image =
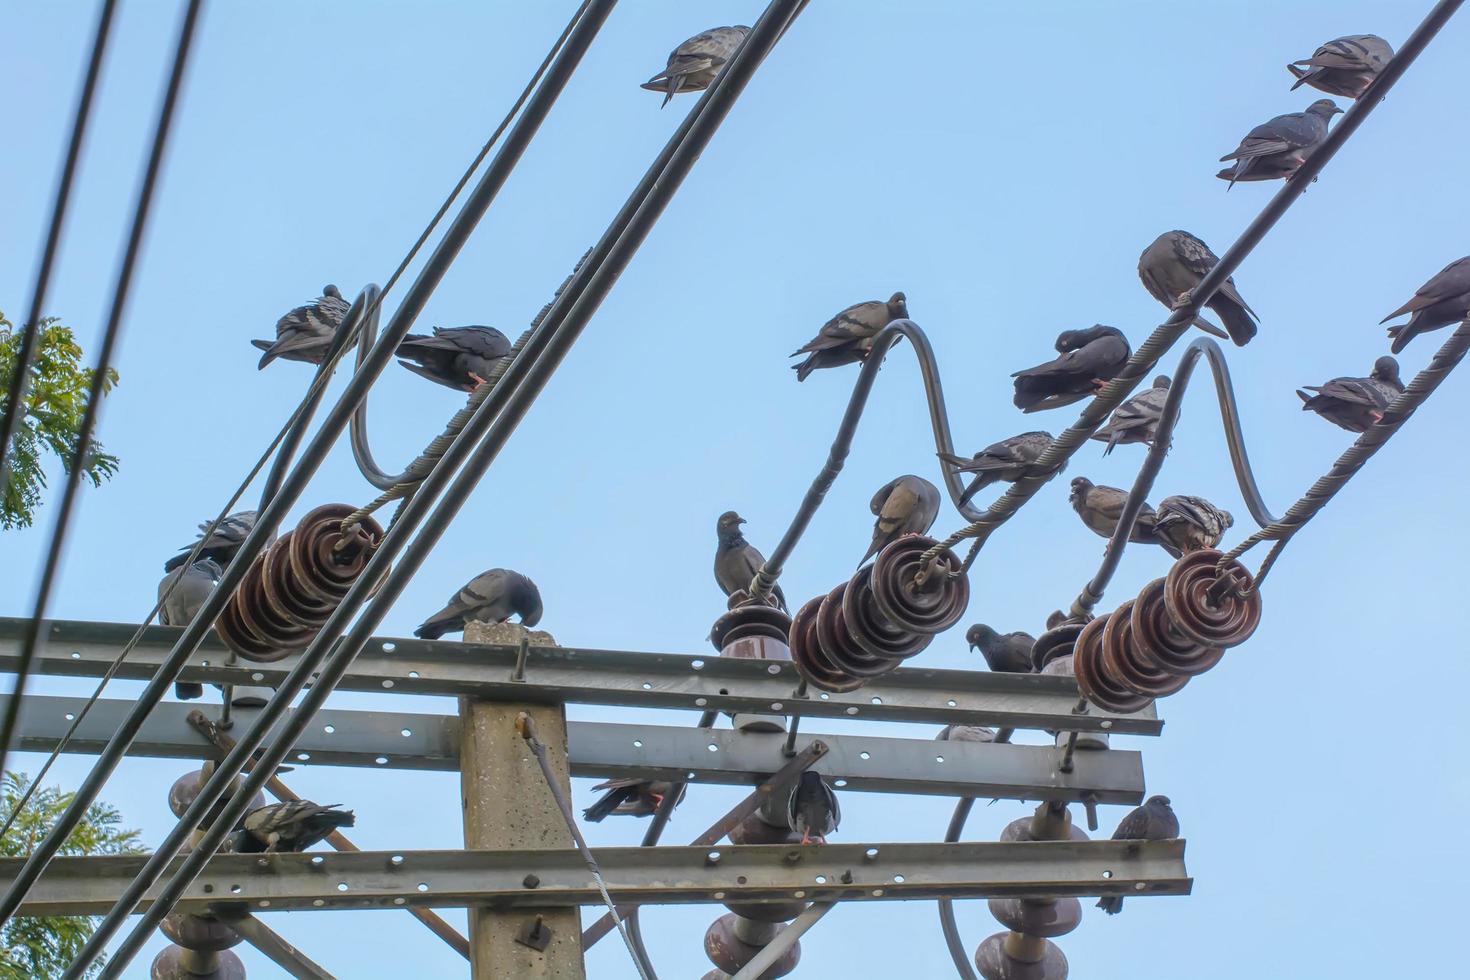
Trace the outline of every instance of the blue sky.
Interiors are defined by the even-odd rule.
[[[716,515],[738,508],[753,542],[769,551],[822,461],[856,373],[849,367],[796,383],[785,358],[842,306],[902,289],[939,355],[957,441],[967,452],[1030,427],[1064,428],[1071,409],[1023,419],[1010,405],[1008,374],[1047,357],[1057,331],[1108,322],[1139,342],[1164,315],[1135,277],[1136,256],[1161,231],[1184,226],[1223,252],[1275,188],[1216,181],[1217,158],[1258,122],[1312,102],[1282,67],[1333,36],[1374,31],[1400,45],[1430,4],[1362,0],[979,4],[814,2],[768,61],[578,345],[383,627],[403,636],[475,572],[501,564],[533,575],[546,598],[544,626],[569,645],[698,653],[723,601],[710,576]],[[1117,919],[1092,910],[1061,944],[1079,976],[1173,978],[1426,976],[1444,972],[1468,847],[1452,828],[1470,793],[1456,755],[1470,665],[1456,650],[1461,493],[1470,469],[1452,434],[1470,401],[1457,376],[1287,550],[1267,586],[1262,629],[1207,676],[1161,704],[1165,736],[1117,742],[1143,751],[1149,790],[1169,794],[1184,825],[1194,896],[1133,901]],[[348,294],[387,277],[561,28],[572,3],[293,3],[209,4],[134,293],[100,439],[123,461],[116,480],[84,495],[54,615],[133,622],[150,608],[161,561],[219,506],[300,396],[310,369],[284,362],[257,373],[250,341],[330,280]],[[1376,322],[1466,247],[1461,57],[1470,23],[1458,18],[1235,277],[1263,322],[1255,342],[1230,354],[1251,454],[1270,506],[1279,512],[1326,468],[1351,437],[1300,409],[1294,387],[1367,371],[1388,345]],[[635,0],[620,5],[497,203],[429,305],[419,326],[491,323],[515,337],[605,225],[694,99],[665,108],[638,87],[680,40],[711,25],[754,22],[758,2]],[[177,3],[123,3],[49,309],[90,339],[99,328],[177,20]],[[21,317],[94,14],[93,4],[10,4],[5,16],[11,97],[0,103],[0,178],[8,233],[0,239],[0,310]],[[849,462],[781,582],[800,601],[846,577],[870,537],[869,495],[900,472],[937,478],[919,376],[905,346],[885,366]],[[993,538],[975,568],[968,620],[1034,631],[1090,577],[1103,546],[1069,511],[1060,479]],[[288,777],[302,795],[355,806],[363,847],[457,847],[461,838],[454,776],[311,768]],[[950,969],[931,903],[840,907],[805,939],[801,977],[942,976]],[[269,922],[340,976],[463,975],[463,962],[403,913],[276,915]],[[1154,496],[1200,492],[1238,516],[1230,544],[1251,529],[1231,474],[1207,378],[1200,376]],[[412,457],[461,401],[394,366],[373,392],[375,451],[387,467]],[[840,841],[937,840],[948,822],[948,800],[846,795]],[[166,788],[186,766],[166,760],[128,760],[104,794],[152,841],[167,830]],[[701,934],[718,909],[692,906],[649,915],[649,944],[663,976],[702,975]],[[51,512],[33,530],[6,534],[3,614],[24,615]],[[371,498],[343,443],[297,508]],[[1068,474],[1128,486],[1143,450],[1082,450]],[[691,791],[668,836],[690,837],[736,800],[735,789]],[[1130,548],[1104,610],[1168,567],[1162,552]],[[453,711],[450,700],[336,695],[338,707]],[[1007,801],[978,809],[969,836],[986,841],[1028,808]],[[592,978],[633,977],[625,952],[609,938],[588,957]],[[925,665],[976,667],[957,628],[922,655]],[[970,948],[999,927],[978,902],[959,915]],[[588,831],[594,844],[635,843],[643,828],[611,820]],[[1406,377],[1426,363],[1444,333],[1416,340],[1401,359]],[[88,759],[69,757],[53,778],[74,786]],[[1401,943],[1405,894],[1411,896],[1417,943]],[[280,973],[242,946],[253,979]],[[83,692],[88,684],[45,681],[40,691]],[[573,708],[574,718],[628,717],[610,710]],[[928,738],[926,727],[886,726],[886,733]],[[685,715],[644,714],[650,724],[686,724]],[[129,972],[143,977],[159,939]],[[1103,810],[1104,835],[1124,811]]]

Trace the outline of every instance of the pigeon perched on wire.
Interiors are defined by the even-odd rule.
[[[223,567],[228,565],[255,524],[258,516],[255,510],[230,513],[207,537],[195,560],[211,559]],[[191,544],[181,547],[180,553],[168,559],[163,566],[165,571],[172,571],[183,565],[195,545]],[[208,531],[211,522],[207,521],[198,525],[201,537]]]
[[[1190,495],[1176,495],[1163,499],[1155,512],[1154,533],[1158,543],[1176,559],[1188,553],[1218,546],[1226,530],[1233,526],[1233,516],[1201,497]]]
[[[715,80],[721,67],[727,63],[749,31],[750,27],[737,25],[712,29],[701,33],[681,43],[668,57],[666,68],[641,85],[643,89],[665,93],[661,106],[666,106],[676,93],[704,90]]]
[[[306,799],[270,804],[247,812],[232,839],[232,850],[239,853],[301,852],[324,840],[340,827],[352,827],[355,823],[354,811],[337,809],[341,804],[319,805]]]
[[[158,595],[162,602],[159,612],[159,621],[165,626],[184,626],[191,622],[217,584],[224,570],[213,558],[202,558],[187,566],[179,565],[165,574],[158,587]],[[203,684],[195,682],[175,682],[174,689],[176,696],[183,700],[197,699],[204,694]]]
[[[606,791],[599,799],[583,811],[584,819],[590,822],[600,822],[610,815],[644,817],[653,815],[666,797],[674,788],[671,782],[660,780],[651,781],[632,778],[607,780],[593,787],[593,791]],[[688,784],[681,786],[676,806],[681,802]]]
[[[941,459],[956,466],[962,472],[971,472],[979,474],[960,496],[960,504],[968,503],[979,490],[996,482],[1013,483],[1030,474],[1032,466],[1053,441],[1053,435],[1044,431],[1030,431],[992,444],[968,459],[951,454],[940,453]],[[1065,468],[1065,461],[1057,467],[1057,473]]]
[[[1076,477],[1071,482],[1070,503],[1088,528],[1104,538],[1111,538],[1122,515],[1129,493],[1117,487],[1096,484],[1084,477]],[[1145,502],[1140,510],[1130,534],[1129,541],[1137,543],[1157,543],[1154,528],[1156,517],[1154,509]]]
[[[1291,179],[1315,149],[1327,138],[1330,118],[1343,111],[1331,100],[1323,99],[1315,102],[1304,111],[1280,115],[1252,129],[1236,149],[1219,159],[1232,164],[1218,172],[1217,177],[1229,181],[1231,187],[1236,181],[1255,181],[1281,179]]]
[[[1161,234],[1140,256],[1138,274],[1147,291],[1164,306],[1172,310],[1186,305],[1192,297],[1192,292],[1220,260],[1203,241],[1187,231],[1173,230]],[[1223,321],[1231,340],[1238,346],[1245,346],[1256,334],[1256,315],[1237,290],[1234,280],[1230,276],[1216,291],[1205,305]],[[1195,317],[1194,325],[1215,336],[1223,336],[1218,328],[1202,317]]]
[[[714,573],[716,581],[726,596],[747,591],[755,575],[765,562],[764,556],[745,539],[740,527],[747,522],[734,511],[727,511],[717,519],[717,548],[714,564]],[[782,611],[787,609],[783,593],[778,585],[773,588],[771,596]]]
[[[1121,820],[1111,838],[1117,841],[1158,841],[1178,839],[1181,826],[1166,796],[1152,796],[1141,806],[1134,809]],[[1122,911],[1123,896],[1108,896],[1100,899],[1097,906],[1112,916]]]
[[[1154,379],[1153,386],[1127,399],[1115,410],[1108,423],[1090,437],[1108,443],[1102,455],[1109,455],[1116,445],[1142,443],[1151,446],[1160,423],[1171,382],[1167,375],[1160,375]]]
[[[434,327],[431,336],[408,334],[396,351],[400,365],[427,379],[458,391],[472,391],[487,381],[493,367],[510,353],[512,345],[507,336],[493,327],[474,325],[461,327],[446,328]]]
[[[1359,99],[1395,54],[1391,46],[1384,38],[1370,34],[1344,36],[1328,42],[1319,47],[1310,58],[1296,61],[1286,67],[1297,79],[1292,87],[1293,91],[1305,84],[1329,94],[1354,99]]]
[[[896,292],[885,302],[876,300],[856,304],[841,311],[824,325],[814,338],[790,356],[809,355],[801,363],[792,366],[797,372],[798,381],[803,381],[815,370],[864,361],[871,351],[873,338],[892,320],[908,318],[905,293]]]
[[[1048,362],[1014,373],[1014,404],[1026,413],[1067,405],[1093,394],[1123,369],[1132,353],[1125,335],[1116,328],[1099,324],[1087,329],[1066,331],[1058,336],[1055,347],[1060,356]]]
[[[1036,641],[1032,635],[1020,631],[1000,634],[986,624],[974,624],[967,630],[966,640],[971,651],[979,648],[991,672],[1032,673],[1032,649]]]
[[[276,341],[253,340],[251,344],[265,352],[258,363],[261,370],[275,358],[319,364],[325,359],[334,338],[350,309],[335,285],[328,284],[323,289],[323,295],[312,302],[296,308],[281,317],[276,326]]]
[[[1404,389],[1400,376],[1398,362],[1391,356],[1386,355],[1378,358],[1369,376],[1365,378],[1347,377],[1334,378],[1321,386],[1308,386],[1296,392],[1303,401],[1303,410],[1315,412],[1332,423],[1351,432],[1360,433],[1382,418],[1383,412]]]
[[[825,845],[827,835],[834,832],[840,823],[840,808],[836,793],[817,772],[807,770],[802,772],[792,789],[787,802],[787,818],[791,829],[802,834],[801,845],[809,844],[814,840]]]
[[[448,633],[461,632],[469,621],[505,623],[513,614],[518,616],[521,625],[532,628],[540,621],[543,612],[541,595],[534,582],[520,572],[494,567],[476,576],[453,597],[445,607],[430,617],[414,631],[416,637],[432,640],[437,639]]]
[[[1419,288],[1411,299],[1380,322],[1385,323],[1406,313],[1413,314],[1407,324],[1388,328],[1388,334],[1393,340],[1391,352],[1398,355],[1414,337],[1422,333],[1460,322],[1470,317],[1470,255],[1451,263]]]
[[[893,541],[910,534],[924,534],[930,529],[938,515],[941,501],[940,492],[931,482],[914,475],[904,475],[889,482],[877,491],[870,502],[870,510],[877,517],[870,546],[859,562],[859,567]]]

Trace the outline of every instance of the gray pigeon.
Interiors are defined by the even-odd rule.
[[[1147,291],[1164,306],[1172,310],[1185,305],[1206,274],[1218,264],[1219,259],[1204,242],[1187,231],[1173,230],[1162,234],[1141,253],[1138,268],[1139,276]],[[1205,305],[1223,320],[1233,342],[1238,346],[1245,346],[1256,334],[1256,315],[1237,290],[1234,280],[1230,276],[1216,291]],[[1220,330],[1202,317],[1196,317],[1194,324],[1212,335],[1220,336]]]
[[[184,626],[191,622],[215,587],[224,570],[213,558],[202,558],[187,567],[179,565],[165,575],[158,586],[158,597],[164,601],[159,612],[159,621],[165,626]],[[195,682],[175,682],[174,689],[176,696],[182,700],[198,699],[204,692],[202,684]],[[172,592],[165,596],[172,585]]]
[[[1330,118],[1343,111],[1331,100],[1323,99],[1315,102],[1304,111],[1280,115],[1252,129],[1235,150],[1220,158],[1221,162],[1233,161],[1232,165],[1219,171],[1217,177],[1229,181],[1231,187],[1236,181],[1253,181],[1291,178],[1316,148],[1327,138]]]
[[[600,822],[610,815],[620,815],[644,817],[653,815],[664,799],[673,789],[672,783],[662,780],[650,781],[633,778],[610,779],[593,787],[593,791],[607,791],[594,804],[583,811],[584,819],[590,822]],[[688,784],[680,788],[680,802]]]
[[[669,55],[666,68],[641,85],[643,89],[664,93],[663,107],[678,93],[704,90],[714,81],[720,68],[728,62],[749,31],[750,27],[737,25],[712,29],[695,36],[682,43]]]
[[[276,358],[319,364],[323,361],[337,332],[350,309],[335,285],[328,284],[323,289],[323,295],[312,302],[294,309],[279,319],[276,327],[277,337],[275,341],[253,340],[251,344],[265,352],[257,366],[261,369]]]
[[[1414,337],[1422,333],[1460,322],[1470,317],[1470,255],[1451,263],[1418,289],[1412,299],[1379,322],[1384,323],[1405,313],[1413,314],[1407,324],[1388,328],[1388,335],[1393,338],[1392,353],[1399,354]]]
[[[995,443],[978,452],[969,460],[950,454],[940,454],[941,459],[956,466],[961,472],[973,472],[979,474],[960,497],[960,504],[966,504],[981,489],[996,482],[1014,483],[1028,474],[1032,465],[1051,444],[1054,439],[1050,433],[1042,431],[1030,431]],[[1066,466],[1064,461],[1058,468],[1058,472]]]
[[[887,302],[869,301],[853,305],[841,311],[823,326],[817,336],[790,356],[809,355],[800,363],[791,367],[797,371],[798,381],[804,381],[813,371],[864,361],[871,351],[873,338],[892,320],[908,318],[905,294],[896,291]]]
[[[233,842],[233,851],[244,853],[300,852],[327,838],[336,828],[355,826],[354,811],[339,810],[340,804],[320,805],[307,800],[294,800],[259,807],[245,814]]]
[[[1060,356],[1048,362],[1014,373],[1014,404],[1027,413],[1071,404],[1094,393],[1123,369],[1132,353],[1125,335],[1115,328],[1098,324],[1086,329],[1066,331],[1059,335],[1055,346]]]
[[[1107,424],[1090,438],[1108,443],[1102,455],[1109,455],[1116,445],[1142,443],[1151,446],[1160,423],[1171,382],[1167,375],[1160,375],[1154,379],[1153,386],[1126,400],[1115,411]]]
[[[1122,819],[1112,836],[1112,840],[1127,841],[1159,841],[1178,839],[1181,826],[1166,796],[1153,796]],[[1123,900],[1121,896],[1102,897],[1096,905],[1112,916],[1122,911]]]
[[[1076,477],[1071,482],[1070,502],[1087,527],[1103,538],[1111,538],[1124,509],[1128,496],[1128,492],[1116,487],[1095,484],[1083,477]],[[1152,507],[1144,503],[1133,526],[1129,540],[1136,543],[1158,543],[1154,531],[1156,516]]]
[[[437,612],[415,630],[416,637],[433,640],[453,632],[461,632],[469,621],[496,623],[506,622],[512,614],[518,615],[521,626],[534,627],[540,620],[543,612],[541,596],[534,582],[520,572],[494,567],[476,576],[457,593],[444,608]]]
[[[257,512],[252,510],[238,512],[228,515],[208,536],[195,560],[212,559],[222,567],[227,566],[257,521]],[[165,571],[172,571],[183,565],[193,547],[193,543],[181,547],[180,553],[168,559],[163,566]],[[207,521],[198,525],[201,536],[208,530],[211,522]]]
[[[792,789],[787,804],[787,815],[790,828],[802,834],[801,844],[808,844],[813,840],[825,844],[827,835],[835,831],[840,823],[840,808],[836,793],[817,772],[807,770],[802,772]]]
[[[748,589],[756,573],[765,563],[764,555],[745,539],[740,528],[746,521],[733,511],[727,511],[719,517],[717,523],[717,550],[714,563],[714,573],[716,581],[726,596]],[[782,610],[788,609],[783,594],[778,584],[773,588],[771,596]]]
[[[889,482],[877,491],[870,502],[870,510],[877,517],[870,546],[859,563],[859,567],[893,541],[910,534],[924,534],[930,529],[938,515],[941,501],[940,492],[931,482],[914,475],[904,475]]]
[[[1313,411],[1342,428],[1359,434],[1381,419],[1383,412],[1404,389],[1396,359],[1386,355],[1377,359],[1370,375],[1365,378],[1343,377],[1335,378],[1321,386],[1309,386],[1296,392],[1303,402],[1303,411]]]
[[[1221,510],[1202,497],[1187,495],[1176,495],[1165,498],[1157,508],[1154,525],[1154,533],[1159,544],[1176,559],[1187,553],[1218,546],[1226,530],[1233,526],[1233,516],[1227,511]]]
[[[994,741],[995,733],[992,729],[982,726],[948,725],[936,736],[936,740],[942,741],[975,742],[989,743]]]
[[[1298,79],[1292,87],[1292,91],[1305,84],[1329,94],[1354,99],[1360,98],[1393,56],[1395,52],[1386,40],[1375,34],[1345,36],[1325,43],[1316,50],[1311,58],[1299,60],[1286,67]]]
[[[494,365],[509,354],[512,346],[510,340],[499,330],[487,326],[473,325],[453,328],[433,327],[432,336],[408,334],[398,348],[399,364],[411,371],[434,382],[459,391],[472,391],[486,381]]]
[[[1018,631],[1005,634],[1000,634],[986,624],[975,624],[968,629],[966,639],[971,651],[979,648],[991,672],[1030,673],[1033,668],[1031,653],[1036,639],[1028,633]]]

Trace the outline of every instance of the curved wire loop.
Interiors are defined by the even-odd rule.
[[[378,465],[371,450],[367,434],[368,418],[368,399],[364,398],[353,415],[350,426],[350,440],[354,460],[365,479],[377,489],[386,491],[411,477],[412,466],[397,474],[389,474]],[[358,339],[357,366],[361,367],[377,338],[380,315],[378,304],[372,304],[362,324]]]

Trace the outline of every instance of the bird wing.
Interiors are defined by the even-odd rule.
[[[1339,38],[1324,44],[1315,51],[1312,57],[1294,63],[1304,67],[1344,70],[1377,70],[1392,54],[1391,49],[1383,39],[1373,35],[1358,35]]]
[[[1320,121],[1306,113],[1291,113],[1279,116],[1254,128],[1245,138],[1234,152],[1220,158],[1223,162],[1235,159],[1251,159],[1313,146],[1323,137]]]
[[[1470,255],[1451,263],[1419,288],[1411,300],[1379,322],[1386,322],[1403,314],[1413,312],[1433,305],[1470,291]]]
[[[1333,398],[1342,402],[1376,408],[1383,408],[1392,400],[1388,395],[1385,386],[1371,378],[1360,378],[1345,377],[1333,379],[1315,390],[1321,395]]]
[[[1137,807],[1121,820],[1112,836],[1112,840],[1141,840],[1146,839],[1150,821],[1148,813],[1144,807]]]
[[[449,328],[434,328],[434,339],[441,342],[444,347],[459,352],[466,352],[488,359],[495,359],[509,355],[511,343],[507,336],[495,328],[483,326],[466,326]]]

